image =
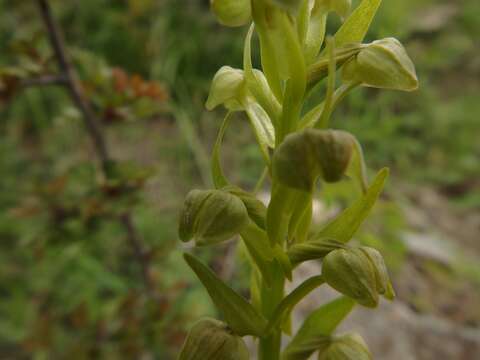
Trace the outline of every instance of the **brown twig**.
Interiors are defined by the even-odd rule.
[[[103,175],[107,178],[108,165],[110,161],[110,156],[103,132],[97,117],[86,98],[82,89],[75,70],[68,57],[63,38],[62,33],[54,20],[48,0],[37,0],[41,15],[46,27],[50,43],[53,49],[55,58],[61,74],[42,81],[37,81],[37,85],[46,85],[50,82],[55,82],[60,81],[67,89],[74,104],[81,112],[86,128],[93,143],[95,150],[100,162]],[[125,213],[118,218],[120,222],[124,227],[127,234],[127,239],[138,262],[141,268],[143,282],[149,296],[155,299],[156,297],[155,283],[152,277],[150,257],[136,228],[130,213]]]
[[[46,76],[35,77],[27,79],[22,79],[20,83],[20,87],[23,88],[35,87],[44,86],[61,86],[66,84],[66,79],[64,76],[58,75],[44,75]]]

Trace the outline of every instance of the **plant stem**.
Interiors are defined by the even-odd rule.
[[[275,262],[273,273],[277,275],[270,287],[267,286],[265,282],[262,282],[260,292],[262,313],[268,320],[272,316],[278,304],[282,301],[284,294],[284,280],[283,271],[278,263]],[[281,338],[281,330],[279,326],[268,337],[259,339],[258,350],[258,360],[280,360]]]

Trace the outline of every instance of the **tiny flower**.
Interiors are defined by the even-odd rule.
[[[418,80],[416,75],[415,68],[405,49],[399,41],[394,38],[388,38],[375,41],[361,49],[357,56],[353,58],[344,65],[343,70],[343,80],[347,82],[357,82],[364,86],[407,91],[412,91],[418,88]]]
[[[352,157],[354,142],[354,137],[345,131],[333,130],[306,129],[300,132],[289,135],[276,151],[273,160],[273,172],[280,182],[287,186],[301,190],[310,191],[315,182],[319,175],[327,182],[335,182],[340,180],[344,175]]]
[[[388,299],[393,299],[394,295],[392,287],[386,269],[383,259],[379,253],[375,249],[364,247],[359,248],[351,248],[334,250],[325,257],[323,263],[323,275],[327,283],[332,287],[343,294],[357,301],[358,303],[367,307],[377,307],[379,300],[379,295],[383,295]]]
[[[179,233],[180,239],[185,242],[195,239],[196,244],[200,246],[218,243],[229,239],[241,231],[248,221],[248,212],[243,202],[238,197],[224,191],[218,190],[192,190],[187,196],[180,216]]]
[[[249,353],[247,348],[241,337],[234,334],[225,323],[214,319],[207,318],[199,321],[192,327],[188,334],[178,359],[180,360],[249,360]]]
[[[219,23],[226,26],[232,27],[236,27],[244,25],[251,21],[251,0],[210,0],[212,10],[216,16]]]
[[[321,349],[319,353],[318,360],[371,360],[372,356],[367,346],[362,338],[357,334],[348,334],[333,338],[327,347]]]
[[[242,108],[241,104],[244,88],[245,79],[243,71],[228,66],[224,66],[218,70],[213,79],[208,98],[206,103],[206,107],[208,110],[212,110],[219,105],[223,105],[230,110],[239,110]]]

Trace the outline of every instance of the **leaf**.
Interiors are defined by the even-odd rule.
[[[218,133],[216,141],[213,148],[212,155],[211,168],[213,184],[217,190],[225,186],[230,185],[224,174],[222,169],[221,162],[221,146],[225,132],[230,120],[231,112],[228,112],[225,117]]]
[[[330,252],[337,249],[344,247],[343,243],[337,241],[332,239],[324,238],[318,238],[320,239],[312,240],[299,244],[295,244],[289,248],[288,253],[289,258],[293,266],[305,261],[310,260],[316,259],[320,259],[324,257]]]
[[[295,336],[285,349],[282,355],[282,360],[305,360],[323,344],[328,341],[331,334],[341,322],[350,312],[355,305],[355,301],[346,297],[341,297],[320,307],[309,315]]]
[[[245,110],[252,126],[256,137],[261,149],[264,156],[267,160],[269,158],[268,151],[268,147],[273,148],[275,143],[275,131],[272,123],[270,118],[263,108],[252,98],[250,97],[244,101]]]
[[[314,239],[325,238],[330,238],[345,243],[349,241],[358,229],[370,212],[377,200],[384,186],[385,181],[388,176],[389,172],[388,168],[383,168],[377,175],[371,186],[368,189],[364,196],[356,201],[322,229],[319,233],[314,236]]]
[[[327,18],[328,12],[322,6],[322,2],[316,1],[314,6],[311,12],[309,24],[304,46],[304,51],[307,65],[310,65],[314,61],[320,50],[324,40],[325,35]]]
[[[354,139],[354,143],[352,158],[346,172],[346,175],[358,182],[361,189],[364,194],[368,191],[368,183],[366,167],[362,148],[360,144],[357,139]]]
[[[185,253],[184,258],[185,260],[195,273],[206,289],[218,310],[222,313],[227,323],[237,335],[243,336],[248,335],[252,335],[260,337],[264,335],[264,330],[267,323],[266,319],[246,300],[227,285],[220,279],[207,267],[192,255]]]
[[[321,275],[310,278],[306,280],[296,288],[287,296],[286,296],[276,308],[268,323],[265,333],[269,334],[271,330],[279,324],[292,310],[297,303],[312,291],[324,283],[323,277]]]
[[[254,28],[254,24],[252,24],[247,34],[244,47],[243,62],[245,78],[248,91],[249,91],[260,105],[266,112],[274,125],[281,114],[281,106],[277,99],[273,93],[265,76],[262,72],[253,68],[251,58],[251,44]]]
[[[271,247],[266,233],[254,223],[250,222],[240,234],[249,253],[260,272],[267,285],[271,285],[273,277],[272,266],[274,259],[272,255],[273,251]]]
[[[335,39],[337,47],[350,43],[358,43],[362,42],[378,9],[382,1],[383,0],[363,0],[360,4],[345,21],[335,35]]]

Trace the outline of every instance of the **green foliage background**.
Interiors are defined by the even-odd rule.
[[[176,229],[177,208],[188,188],[208,185],[207,159],[221,115],[206,113],[203,106],[213,74],[222,65],[240,66],[243,30],[221,28],[209,12],[207,0],[103,0],[51,1],[82,79],[97,110],[116,105],[128,114],[114,124],[106,124],[108,139],[117,158],[135,167],[148,168],[154,175],[147,179],[144,191],[127,198],[106,200],[96,187],[95,163],[79,115],[62,90],[55,88],[29,89],[0,104],[0,357],[45,359],[66,358],[139,358],[142,354],[164,359],[171,358],[181,344],[187,324],[199,316],[214,312],[207,297],[179,257]],[[441,1],[425,0],[385,0],[369,37],[379,38],[395,34],[406,46],[416,65],[422,88],[412,93],[355,91],[334,115],[334,125],[356,133],[374,170],[388,163],[394,174],[393,184],[427,185],[447,194],[455,205],[476,212],[480,206],[480,149],[478,115],[480,111],[480,3],[476,0]],[[18,46],[25,43],[47,60],[51,53],[33,1],[0,0],[0,67],[36,67]],[[133,208],[134,218],[146,242],[151,248],[157,286],[163,295],[161,303],[152,303],[144,296],[139,267],[125,241],[122,228],[102,214],[88,215],[92,201],[109,204],[116,211],[124,207]],[[224,159],[233,181],[251,188],[253,180],[262,170],[252,135],[239,117],[227,135]],[[171,96],[168,103],[139,99],[127,104],[115,101],[106,86],[112,66],[162,84]],[[374,235],[363,235],[363,241],[376,243],[382,235],[395,239],[405,224],[400,209],[387,204],[373,222]],[[327,189],[326,202],[342,202],[350,191],[343,185]],[[393,266],[400,266],[402,249],[396,240],[384,249]],[[235,276],[239,288],[246,276]],[[393,188],[390,195],[401,197]]]

